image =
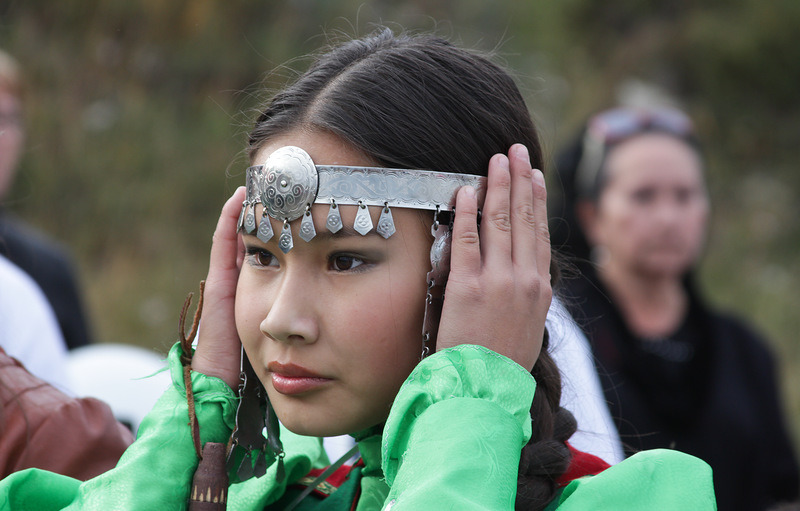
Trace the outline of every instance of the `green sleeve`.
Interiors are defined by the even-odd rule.
[[[82,484],[68,510],[148,509],[185,509],[194,472],[198,462],[191,436],[188,418],[188,407],[180,362],[180,347],[177,343],[170,352],[169,359],[172,383],[140,425],[137,441],[127,449],[114,469]],[[234,425],[236,397],[228,385],[220,379],[193,372],[191,378],[202,445],[207,441],[226,443]]]
[[[125,452],[115,468],[93,479],[83,482],[47,471],[32,469],[15,473],[0,482],[0,511],[30,509],[39,511],[60,510],[149,510],[158,509],[181,510],[186,508],[193,476],[198,463],[188,423],[188,409],[180,360],[180,347],[176,344],[169,354],[170,370],[173,382],[140,425],[138,438]],[[282,428],[281,437],[287,453],[285,463],[287,477],[283,484],[275,483],[275,465],[271,466],[264,477],[230,486],[228,509],[258,509],[282,496],[287,483],[306,475],[314,463],[326,460],[320,439],[295,435]],[[191,376],[202,443],[209,441],[227,443],[235,421],[236,397],[228,385],[219,379],[193,372]]]
[[[641,452],[609,468],[597,475],[572,481],[548,507],[545,511],[582,511],[588,509],[600,511],[622,510],[626,511],[659,509],[696,511],[716,510],[711,468],[702,460],[678,451],[656,449]]]
[[[462,345],[436,353],[420,363],[402,386],[392,408],[384,430],[382,450],[383,471],[391,488],[385,508],[394,511],[456,509],[462,510],[513,509],[517,485],[517,476],[520,453],[531,434],[530,407],[535,389],[535,382],[529,372],[511,360],[480,346]]]

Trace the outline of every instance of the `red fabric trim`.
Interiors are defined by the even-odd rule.
[[[565,486],[574,480],[586,476],[595,475],[610,467],[610,465],[600,458],[591,454],[579,451],[567,442],[567,445],[572,455],[570,463],[565,473],[556,480],[557,485],[561,487]]]
[[[341,466],[328,477],[325,482],[337,488],[338,488],[346,481],[349,476],[351,471],[356,467],[364,467],[364,462],[360,458],[355,464],[351,465],[346,464]],[[310,470],[306,477],[313,480],[327,469],[328,468],[316,469]],[[311,493],[323,498],[327,497],[328,495],[315,489]],[[296,483],[291,486],[308,486],[301,483]]]

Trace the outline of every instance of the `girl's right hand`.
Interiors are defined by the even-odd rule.
[[[237,284],[243,259],[243,251],[241,247],[241,237],[237,232],[237,224],[245,194],[245,187],[239,187],[224,205],[213,237],[208,274],[205,285],[203,313],[198,335],[198,344],[192,360],[192,369],[207,375],[221,378],[235,390],[239,382],[241,345],[235,324],[234,305]]]

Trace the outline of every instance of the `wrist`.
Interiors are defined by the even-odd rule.
[[[229,385],[234,390],[238,388],[239,382],[239,372],[240,363],[239,356],[233,357],[226,353],[209,353],[209,350],[203,348],[199,345],[192,358],[191,367],[193,371],[201,373],[207,376],[219,378]]]

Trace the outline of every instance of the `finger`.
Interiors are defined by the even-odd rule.
[[[534,204],[532,184],[532,172],[529,153],[525,145],[515,144],[510,148],[509,153],[511,182],[510,199],[510,205],[512,241],[512,259],[515,265],[529,267],[536,264],[536,218],[534,214]]]
[[[215,277],[221,277],[218,272],[227,272],[233,270],[238,270],[239,235],[237,231],[237,224],[245,196],[245,187],[239,187],[224,205],[214,234],[210,256],[209,275],[209,281]]]
[[[470,186],[464,186],[458,192],[456,200],[456,214],[453,223],[451,254],[451,271],[457,272],[462,271],[473,273],[479,271],[481,262],[480,241],[477,226],[477,201],[475,189]]]
[[[550,272],[551,248],[549,229],[547,219],[547,195],[545,182],[543,174],[541,170],[535,169],[533,173],[532,183],[533,197],[534,202],[533,207],[535,222],[536,252],[536,263],[539,273]]]
[[[511,256],[511,227],[509,211],[511,179],[509,171],[509,161],[506,155],[497,154],[492,157],[489,163],[486,197],[482,214],[480,233],[481,239],[481,252],[485,263],[492,264],[491,258],[498,257],[504,260]]]

